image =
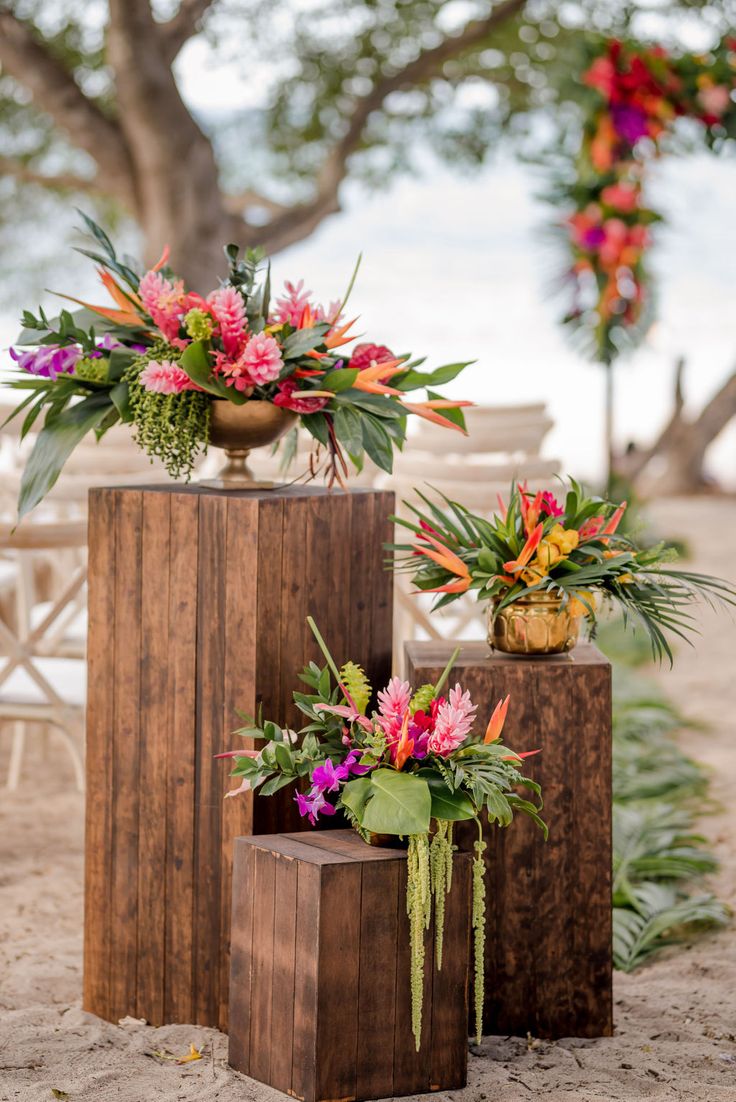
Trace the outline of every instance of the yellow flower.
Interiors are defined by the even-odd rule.
[[[548,571],[562,559],[563,555],[559,547],[555,544],[544,538],[540,543],[536,557],[538,565]]]
[[[571,597],[567,607],[569,615],[573,617],[588,616],[593,615],[587,606],[577,597]],[[595,610],[596,606],[596,599],[592,592],[580,590],[580,595],[587,603],[591,610]]]
[[[534,560],[529,567],[521,572],[521,579],[529,587],[534,586],[541,582],[546,575],[547,571],[542,564]]]
[[[617,581],[621,584],[631,584],[635,581],[634,576],[630,573],[624,573],[618,577]]]
[[[546,540],[550,543],[557,547],[563,556],[567,556],[578,546],[579,540],[579,532],[575,529],[563,529],[562,525],[556,524],[547,535]]]

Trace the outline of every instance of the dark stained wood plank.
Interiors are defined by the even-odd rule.
[[[250,1032],[252,977],[252,950],[255,872],[255,848],[246,844],[246,839],[236,839],[234,846],[232,909],[231,969],[229,987],[229,1063],[238,1070],[247,1075],[250,1069]]]
[[[137,1013],[139,812],[141,600],[141,555],[142,493],[116,492],[115,497],[115,530],[116,552],[114,580],[115,596],[114,644],[115,662],[112,681],[114,700],[114,718],[112,730],[113,771],[111,792],[112,806],[111,889],[113,897],[110,956],[110,1014],[113,1020]]]
[[[395,512],[395,494],[385,491],[375,494],[373,508],[373,530],[370,542],[371,549],[371,561],[368,576],[368,583],[371,596],[371,618],[370,629],[367,633],[368,655],[365,659],[374,687],[383,687],[391,677],[393,656],[393,608],[394,574],[386,568],[384,544],[394,540],[394,524],[387,518]]]
[[[294,1018],[291,1095],[297,1099],[313,1101],[316,1097],[317,1069],[318,966],[319,960],[321,867],[311,862],[298,861],[297,888],[299,904],[295,941]]]
[[[284,836],[304,841],[303,843],[334,854],[339,854],[357,861],[363,862],[395,860],[406,850],[406,846],[386,847],[372,846],[363,841],[357,833],[352,830],[337,829],[328,832],[320,831],[307,831],[297,834]]]
[[[226,601],[224,615],[224,665],[223,710],[217,753],[240,746],[243,740],[233,738],[232,732],[243,724],[237,711],[255,714],[258,574],[256,570],[247,566],[258,561],[259,533],[259,509],[257,500],[229,499],[227,503],[226,532]],[[231,904],[232,843],[235,838],[253,832],[253,795],[226,797],[228,763],[220,760],[218,769],[222,808],[220,868],[220,954],[219,1027],[225,1033],[228,1027],[228,998]]]
[[[270,1042],[271,1052],[270,1082],[277,1089],[287,1093],[291,1089],[292,1081],[296,952],[296,931],[299,902],[297,893],[298,863],[294,858],[275,854],[275,868],[273,970],[272,985],[273,991]]]
[[[197,718],[194,883],[194,1021],[198,1024],[218,1024],[220,1016],[221,895],[222,805],[225,788],[222,763],[213,759],[222,744],[225,653],[224,627],[228,579],[226,575],[226,536],[227,498],[208,496],[200,498],[199,523],[198,599]]]
[[[359,946],[361,915],[361,865],[355,862],[338,865],[324,866],[321,871],[321,894],[319,924],[318,1000],[317,1011],[317,1073],[316,1094],[317,1100],[355,1099],[358,1044],[358,1018]]]
[[[471,855],[466,853],[457,853],[454,857],[452,889],[446,898],[442,969],[438,970],[435,958],[426,965],[433,968],[431,1016],[431,1041],[430,1090],[448,1090],[464,1087],[467,1077],[467,1070],[469,998],[469,964],[471,948]]]
[[[86,788],[88,793],[102,792],[103,798],[86,800],[86,825],[84,974],[83,1009],[102,1017],[110,1017],[110,960],[111,890],[110,876],[112,820],[112,754],[111,733],[114,728],[113,696],[109,680],[109,670],[115,668],[115,652],[114,645],[116,556],[115,551],[115,506],[113,494],[108,490],[92,490],[91,494],[88,533],[89,555],[88,611],[89,627],[86,745]]]
[[[168,681],[169,640],[169,586],[170,496],[145,495],[142,501],[141,574],[140,737],[140,770],[138,879],[137,1016],[157,1026],[164,1022],[165,906],[166,879],[162,872],[166,856],[169,704]]]
[[[166,868],[165,1007],[165,1022],[189,1022],[193,1020],[193,935],[196,714],[198,529],[199,501],[198,497],[173,494],[171,500],[169,571],[170,575],[169,595],[168,688],[169,695]]]
[[[547,844],[533,824],[519,816],[508,830],[487,831],[488,898],[486,952],[485,1031],[549,1037],[610,1035],[612,1029],[611,872],[611,730],[610,665],[591,644],[581,644],[569,655],[526,660],[491,652],[481,643],[464,644],[455,672],[485,714],[500,696],[512,694],[504,740],[516,750],[540,748],[543,752],[526,763],[525,773],[542,783],[551,838]],[[407,645],[408,675],[415,682],[435,679],[448,657],[453,644],[434,642]],[[475,831],[459,827],[457,841],[471,849]]]
[[[254,863],[254,894],[252,942],[250,1040],[250,1076],[264,1082],[270,1082],[272,1050],[271,1041],[271,1029],[273,997],[274,951],[276,931],[275,896],[276,870],[277,860],[273,854],[264,849],[256,848]]]
[[[398,937],[399,910],[405,907],[405,898],[399,893],[400,862],[395,859],[387,866],[369,862],[363,863],[360,916],[360,946],[358,1012],[358,1041],[356,1080],[356,1097],[361,1098],[376,1098],[393,1094],[394,1037],[396,1025],[396,948]]]

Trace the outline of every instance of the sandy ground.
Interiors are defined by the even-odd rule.
[[[282,1096],[228,1069],[225,1036],[189,1025],[154,1029],[130,1020],[114,1026],[84,1013],[80,1008],[82,893],[82,798],[71,792],[65,764],[51,749],[17,794],[0,794],[0,1102],[37,1102],[67,1095],[72,1102],[201,1102],[257,1099],[269,1102]],[[616,976],[616,1035],[594,1042],[571,1039],[553,1043],[489,1037],[470,1058],[468,1089],[446,1096],[462,1102],[525,1102],[529,1099],[570,1100],[696,1100],[700,1102],[736,1102],[736,929],[731,928],[678,952],[671,952],[631,976]],[[722,805],[702,823],[723,864],[712,884],[720,896],[736,906],[736,807],[730,797],[736,782],[736,624],[727,616],[703,614],[703,637],[696,652],[682,650],[674,673],[663,672],[660,678],[683,709],[709,723],[709,730],[688,735],[688,749],[714,769],[712,794]],[[653,514],[663,533],[687,536],[699,568],[736,579],[736,501],[701,500],[661,504]],[[167,1056],[183,1056],[192,1042],[204,1048],[204,1060],[180,1066]]]

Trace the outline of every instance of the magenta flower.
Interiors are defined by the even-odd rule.
[[[336,767],[329,757],[324,763],[313,770],[311,777],[313,790],[320,790],[324,792],[334,792],[339,791],[341,783],[349,777],[349,770],[344,763]]]
[[[647,136],[649,132],[646,112],[636,107],[620,105],[613,106],[611,112],[614,125],[617,132],[631,147],[640,139]]]
[[[469,693],[463,692],[459,683],[449,693],[449,700],[444,702],[439,706],[434,730],[428,740],[428,748],[430,752],[446,757],[461,745],[471,731],[478,706],[473,705]]]
[[[564,511],[551,491],[544,491],[542,494],[542,511],[548,515],[554,517],[563,515]]]
[[[11,348],[9,354],[21,369],[35,375],[55,380],[59,375],[72,373],[77,362],[82,356],[81,350],[73,345],[62,346],[54,345],[49,345],[24,352],[18,352]]]
[[[306,796],[301,793],[296,793],[295,798],[299,812],[302,817],[308,817],[311,824],[315,825],[317,817],[320,813],[324,815],[331,816],[336,813],[336,808],[327,802],[323,793],[310,791]]]

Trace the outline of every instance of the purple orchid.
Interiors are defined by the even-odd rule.
[[[621,105],[612,107],[612,115],[614,126],[617,132],[631,147],[639,140],[648,135],[647,117],[644,111],[635,107]]]
[[[296,794],[295,799],[300,815],[308,817],[311,825],[315,825],[317,817],[320,813],[330,816],[336,814],[336,808],[327,802],[322,792],[315,792],[313,788],[306,796],[301,793]]]
[[[77,362],[82,356],[81,350],[73,345],[62,346],[54,345],[48,345],[24,352],[17,352],[14,348],[9,349],[11,358],[15,361],[21,369],[35,375],[47,377],[53,381],[60,375],[72,373]]]

